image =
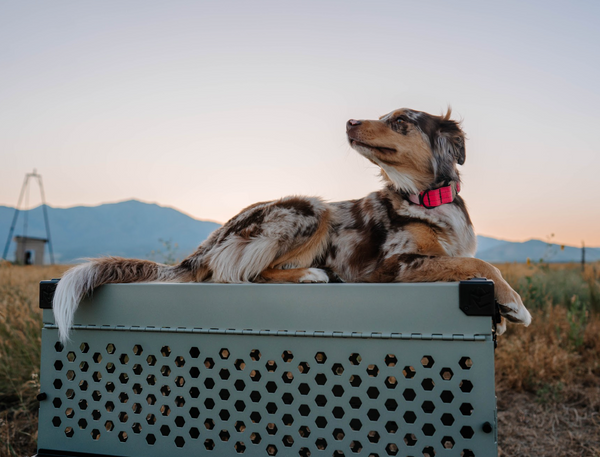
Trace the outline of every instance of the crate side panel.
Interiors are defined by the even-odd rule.
[[[474,334],[489,335],[491,331],[490,317],[467,317],[458,307],[458,283],[396,284],[294,284],[271,285],[249,284],[152,284],[117,284],[100,287],[90,299],[83,301],[75,316],[75,323],[83,325],[113,325],[131,326],[224,328],[286,330],[291,331],[360,332],[437,333]]]
[[[183,333],[78,331],[64,349],[57,345],[57,331],[45,329],[43,334],[42,389],[49,394],[40,409],[39,448],[120,456],[203,455],[232,455],[238,453],[250,456],[297,455],[393,455],[460,455],[491,456],[497,453],[495,433],[483,433],[482,424],[489,421],[495,430],[493,342],[429,341],[382,339],[212,335]]]

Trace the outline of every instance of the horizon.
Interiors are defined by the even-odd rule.
[[[196,217],[174,206],[157,202],[145,201],[138,198],[130,198],[122,200],[109,202],[104,202],[96,204],[76,204],[72,206],[56,206],[47,204],[48,208],[59,209],[69,209],[82,207],[87,208],[93,208],[105,205],[112,205],[134,201],[142,204],[155,205],[160,207],[174,210],[197,221],[214,223],[222,225],[227,222],[208,219],[200,217]],[[519,240],[513,240],[485,234],[479,232],[475,230],[477,236],[502,241],[506,241],[512,243],[525,243],[529,241],[540,241],[552,245],[570,247],[581,249],[582,245],[574,245],[566,243],[562,243],[558,240],[553,240],[553,234],[551,234],[545,239],[535,238],[531,237]],[[29,211],[34,210],[42,206],[41,204],[27,209],[20,209],[20,211]],[[586,244],[585,248],[596,249],[600,249],[600,246],[588,245]],[[0,204],[0,206],[15,210],[14,206]]]
[[[519,2],[451,4],[438,0],[423,4],[382,1],[368,3],[308,0],[298,5],[269,0],[203,4],[189,0],[166,3],[154,0],[119,2],[40,2],[10,0],[0,4],[0,159],[0,204],[15,207],[24,175],[35,168],[43,176],[47,203],[58,208],[125,200],[134,195],[141,201],[166,202],[193,218],[225,222],[252,203],[276,199],[288,195],[318,195],[329,201],[357,199],[381,188],[377,169],[348,146],[344,127],[348,118],[373,119],[402,106],[437,114],[451,104],[454,119],[462,119],[467,138],[465,166],[461,167],[462,191],[476,232],[507,240],[546,239],[552,234],[567,245],[600,246],[600,212],[595,189],[600,161],[595,130],[600,118],[596,108],[600,101],[600,59],[590,58],[589,43],[600,42],[600,3]],[[34,185],[27,206],[41,201]]]

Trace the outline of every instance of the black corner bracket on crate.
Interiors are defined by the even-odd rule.
[[[59,279],[53,279],[51,280],[44,280],[40,282],[39,307],[41,309],[52,309],[52,304],[55,292]]]
[[[494,282],[485,278],[474,278],[466,281],[461,281],[459,285],[459,307],[467,316],[485,316],[496,317],[496,304],[494,294]]]

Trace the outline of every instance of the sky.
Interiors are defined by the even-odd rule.
[[[347,119],[374,119],[401,106],[438,114],[451,104],[467,135],[467,161],[461,168],[463,191],[477,233],[513,241],[535,238],[573,245],[600,246],[600,204],[598,194],[600,159],[597,130],[600,123],[600,3],[589,1],[492,2],[470,1],[235,1],[66,1],[3,0],[0,4],[0,205],[15,206],[25,174],[35,169],[43,176],[47,202],[57,208],[136,199],[176,208],[196,218],[225,222],[247,205],[292,194],[317,195],[331,201],[360,198],[381,187],[377,169],[349,147],[344,133]],[[40,203],[39,192],[33,186],[27,205],[32,208]]]

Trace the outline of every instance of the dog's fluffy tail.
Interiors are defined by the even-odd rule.
[[[69,340],[69,332],[73,322],[74,314],[82,298],[93,291],[96,287],[110,283],[125,283],[159,281],[172,282],[186,282],[193,281],[191,273],[185,264],[170,266],[149,261],[114,257],[95,259],[75,267],[66,272],[59,282],[53,300],[53,311],[59,334],[60,341],[64,344]]]

